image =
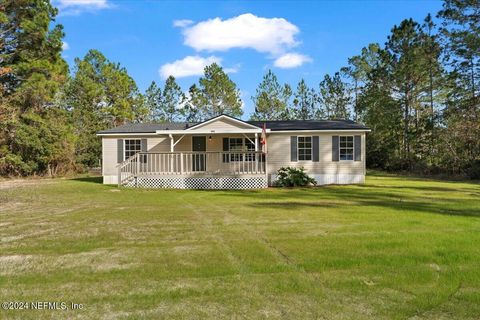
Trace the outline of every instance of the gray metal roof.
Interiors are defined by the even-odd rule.
[[[267,128],[273,131],[284,131],[307,130],[368,130],[369,128],[363,125],[350,120],[280,120],[278,121],[245,121],[248,123],[260,127],[265,123]],[[173,123],[132,123],[105,130],[99,131],[98,134],[107,134],[140,133],[154,133],[158,130],[184,130],[196,124],[196,123],[177,122]]]

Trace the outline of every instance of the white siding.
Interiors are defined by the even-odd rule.
[[[151,137],[147,138],[147,150],[150,152],[169,152],[170,150],[170,137],[160,136],[158,137]]]
[[[319,184],[342,183],[358,183],[365,174],[365,133],[351,132],[327,133],[311,133],[294,132],[290,133],[272,133],[267,136],[268,149],[267,170],[271,180],[275,180],[275,174],[279,168],[288,166],[295,167],[304,167],[309,175],[314,176]],[[332,161],[332,135],[362,135],[362,157],[361,161],[340,161],[336,162]],[[290,136],[313,136],[319,136],[319,162],[307,161],[300,161],[292,162],[290,152]]]
[[[117,182],[118,169],[117,168],[117,139],[147,139],[147,147],[148,151],[153,152],[166,152],[170,151],[170,140],[168,137],[154,136],[156,137],[148,136],[116,136],[114,137],[102,137],[102,174],[104,178],[103,181],[106,184],[116,184]]]
[[[117,138],[102,138],[102,173],[104,176],[109,175],[116,175],[117,173],[116,169],[117,161]]]
[[[227,118],[220,118],[204,125],[199,125],[196,127],[191,129],[192,133],[197,129],[206,130],[226,130],[245,129],[249,129],[256,128],[248,124],[235,121],[231,120]]]

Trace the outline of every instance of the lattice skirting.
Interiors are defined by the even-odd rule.
[[[131,180],[124,186],[128,187],[151,188],[191,189],[253,189],[266,188],[268,187],[267,178],[266,176],[256,176],[252,177],[138,177]]]

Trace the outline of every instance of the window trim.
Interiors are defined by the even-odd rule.
[[[297,161],[308,162],[313,162],[313,136],[307,135],[303,135],[301,136],[297,136]],[[301,160],[300,157],[300,153],[299,151],[300,149],[299,144],[300,146],[299,139],[300,138],[310,138],[310,160]],[[309,149],[307,148],[301,148],[304,149]]]
[[[126,142],[127,140],[132,141],[138,141],[140,145],[140,150],[137,152],[135,153],[143,152],[141,151],[142,147],[142,139],[138,139],[134,138],[136,139],[123,139],[123,161],[127,160],[126,155],[127,150],[126,148]],[[131,150],[129,150],[127,151],[131,152]]]
[[[338,157],[339,161],[344,162],[354,161],[355,157],[355,146],[354,135],[339,135],[338,146]],[[341,142],[341,138],[343,137],[348,137],[352,138],[352,148],[351,146],[352,152],[352,159],[341,159],[341,149],[342,151]],[[345,147],[342,149],[350,149],[350,147]]]

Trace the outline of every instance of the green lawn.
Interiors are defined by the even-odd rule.
[[[432,181],[376,174],[368,176],[366,186],[334,186],[304,189],[272,189],[257,191],[194,191],[118,189],[100,184],[97,178],[73,180],[47,180],[13,184],[0,183],[0,301],[64,301],[84,304],[82,310],[54,311],[36,310],[8,311],[0,310],[0,318],[31,319],[47,318],[60,319],[160,319],[164,318],[197,319],[265,318],[272,319],[480,319],[480,184]]]

